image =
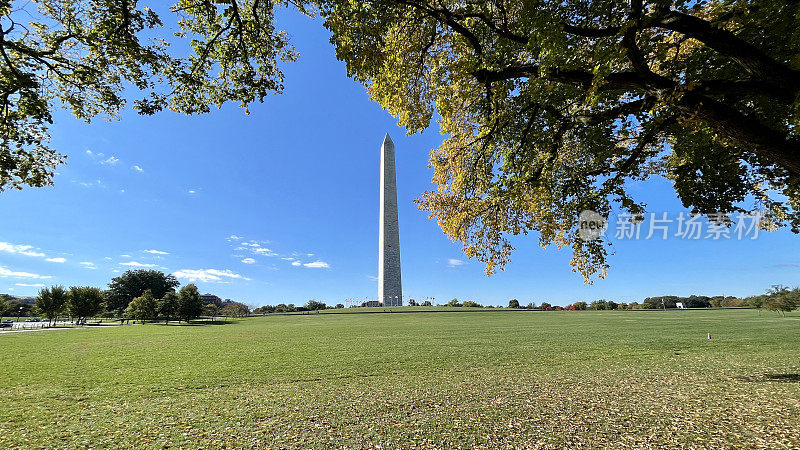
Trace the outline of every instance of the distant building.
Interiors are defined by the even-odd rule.
[[[211,294],[204,294],[200,296],[204,303],[209,304],[213,304],[218,306],[222,305],[223,302],[221,298],[215,295]]]
[[[375,300],[371,301],[364,302],[360,305],[363,307],[377,307],[381,306],[381,303],[379,301]]]

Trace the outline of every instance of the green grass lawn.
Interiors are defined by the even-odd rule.
[[[493,312],[416,314],[325,314],[275,316],[249,319],[225,325],[187,326],[142,325],[80,330],[0,333],[0,447],[250,447],[407,446],[566,447],[798,447],[800,441],[800,315],[796,312],[783,317],[753,310],[717,310],[713,311]]]

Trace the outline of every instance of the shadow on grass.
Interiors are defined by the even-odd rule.
[[[228,325],[237,323],[237,320],[208,320],[210,321],[203,320],[198,321],[193,321],[189,323],[183,322],[178,323],[177,321],[170,321],[169,323],[159,322],[149,322],[145,325],[177,326],[207,326],[224,325]]]
[[[751,382],[770,382],[793,383],[800,383],[800,373],[765,373],[761,375],[744,376],[736,377],[735,378],[740,381]]]

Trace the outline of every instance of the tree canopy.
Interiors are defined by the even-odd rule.
[[[68,297],[68,301],[66,305],[68,311],[71,316],[80,320],[90,317],[102,311],[103,307],[104,297],[103,293],[99,288],[87,286],[79,287],[73,286],[69,288]]]
[[[144,291],[142,295],[135,298],[129,303],[124,312],[126,316],[138,320],[154,320],[157,316],[159,312],[159,304],[149,289]]]
[[[35,301],[34,309],[36,313],[41,315],[48,319],[50,322],[63,312],[66,306],[68,299],[68,294],[63,286],[53,286],[40,289],[37,297]]]
[[[767,310],[778,312],[785,316],[785,313],[792,311],[800,307],[800,288],[789,289],[789,288],[782,286],[774,286],[767,291],[767,297],[763,304],[763,305]]]
[[[588,243],[578,238],[576,216],[586,208],[607,216],[614,209],[638,216],[646,207],[630,192],[631,183],[655,176],[668,178],[684,205],[699,214],[763,212],[765,228],[787,225],[800,232],[800,141],[796,128],[800,121],[800,18],[800,1],[648,1],[638,0],[509,2],[501,0],[470,2],[414,0],[381,0],[367,2],[331,2],[322,7],[339,57],[347,62],[348,73],[368,86],[371,97],[394,114],[413,133],[427,128],[436,113],[446,140],[430,155],[437,189],[424,194],[419,202],[452,238],[463,243],[466,254],[486,263],[488,274],[507,263],[512,248],[507,236],[537,232],[541,244],[573,247],[572,267],[586,277],[605,275],[607,248],[602,239]]]
[[[1,319],[4,313],[8,310],[10,303],[7,298],[5,294],[0,294],[0,319]]]
[[[254,0],[219,1],[215,0],[177,0],[172,6],[159,2],[91,0],[38,0],[27,2],[0,1],[0,106],[2,113],[0,124],[0,189],[50,185],[55,168],[65,157],[49,146],[48,125],[52,123],[53,108],[65,106],[77,117],[88,121],[97,116],[115,119],[128,101],[125,94],[135,93],[130,103],[140,114],[152,114],[165,108],[187,114],[204,112],[229,100],[245,105],[282,89],[282,75],[277,66],[278,61],[295,59],[285,34],[272,28],[275,2]],[[172,16],[175,31],[170,35],[158,31],[164,24],[161,18],[165,13]],[[172,51],[173,46],[188,50]]]
[[[174,276],[155,270],[140,269],[138,270],[129,270],[117,277],[113,278],[109,286],[108,300],[109,304],[109,309],[125,309],[132,300],[137,297],[143,295],[146,290],[150,290],[153,297],[157,299],[163,298],[167,292],[174,291],[180,284]]]
[[[204,303],[195,284],[188,284],[180,289],[178,296],[178,306],[177,311],[180,318],[184,319],[187,323],[192,319],[201,315],[203,311]]]
[[[608,242],[580,240],[576,217],[581,210],[591,209],[605,216],[616,210],[638,216],[646,209],[630,185],[655,176],[669,179],[682,203],[696,213],[710,215],[761,212],[765,229],[787,226],[800,233],[800,57],[800,2],[793,0],[687,0],[513,1],[392,0],[265,2],[257,0],[178,0],[167,13],[177,18],[174,36],[155,33],[165,14],[133,1],[45,0],[26,3],[39,7],[31,24],[29,6],[13,9],[9,0],[0,0],[2,31],[0,69],[3,85],[3,146],[0,150],[0,188],[47,184],[62,157],[47,146],[46,128],[55,105],[66,105],[77,117],[115,116],[125,103],[122,91],[127,82],[137,87],[133,108],[147,115],[165,108],[184,113],[201,113],[230,99],[245,106],[283,88],[278,63],[296,57],[285,36],[274,24],[274,7],[291,4],[303,11],[318,10],[331,34],[337,57],[346,62],[348,75],[367,86],[371,97],[394,115],[411,134],[428,128],[435,117],[446,139],[430,156],[437,189],[423,194],[418,205],[432,215],[449,237],[462,243],[466,254],[486,263],[487,274],[505,266],[513,249],[508,236],[536,232],[541,245],[573,248],[572,268],[586,278],[606,275]]]

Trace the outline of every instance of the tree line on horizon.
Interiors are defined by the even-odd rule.
[[[784,314],[800,307],[800,287],[790,288],[780,285],[774,285],[763,294],[742,298],[731,296],[711,296],[691,295],[686,297],[676,296],[667,296],[647,297],[641,303],[637,302],[626,303],[603,299],[595,300],[590,302],[580,301],[575,302],[565,307],[558,306],[554,307],[545,301],[538,307],[533,303],[529,303],[525,309],[542,309],[549,310],[554,309],[573,310],[639,310],[672,309],[678,308],[678,303],[682,303],[685,308],[740,308],[744,307],[755,308],[759,310],[764,309]],[[509,302],[509,308],[523,308],[515,298]]]
[[[72,286],[68,288],[58,285],[44,287],[40,289],[33,305],[21,302],[5,294],[0,295],[0,316],[7,312],[20,316],[34,314],[45,317],[51,325],[59,316],[66,315],[78,325],[85,324],[88,318],[97,317],[136,320],[144,322],[164,319],[167,323],[171,320],[184,321],[188,322],[203,315],[210,316],[224,315],[238,317],[250,314],[250,308],[242,303],[230,301],[221,308],[214,304],[206,304],[202,299],[196,285],[190,283],[177,290],[181,285],[173,275],[154,270],[139,269],[127,271],[111,280],[106,290],[90,286]]]
[[[346,308],[341,302],[332,307],[323,302],[312,299],[301,306],[290,304],[264,305],[254,309],[240,302],[230,302],[221,308],[213,303],[206,304],[202,299],[195,284],[189,284],[176,291],[180,284],[173,275],[154,270],[128,270],[121,275],[112,279],[107,290],[89,286],[73,286],[67,289],[62,286],[49,286],[41,289],[33,305],[23,303],[6,294],[0,294],[0,316],[9,311],[21,316],[27,316],[31,313],[39,314],[51,321],[61,315],[66,314],[81,325],[90,317],[99,317],[146,321],[165,320],[189,321],[203,315],[241,317],[253,314],[262,314],[304,312]],[[566,306],[553,305],[548,302],[522,304],[516,299],[510,299],[508,308],[516,309],[557,310],[638,310],[675,309],[680,302],[687,308],[736,308],[745,307],[768,310],[784,314],[800,307],[800,287],[790,288],[780,285],[774,285],[763,294],[741,298],[732,296],[704,296],[700,295],[647,297],[640,303],[635,301],[628,303],[604,299],[595,300],[590,302],[578,301]],[[472,300],[460,301],[455,298],[446,303],[434,305],[438,307],[495,308],[491,305],[484,305]],[[410,298],[408,306],[435,306],[428,302],[419,304]]]

